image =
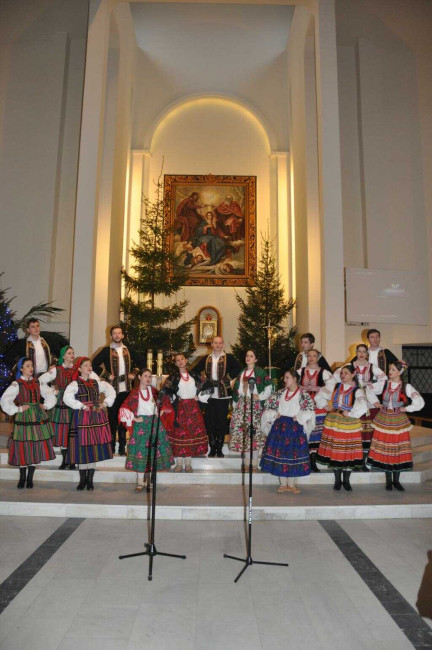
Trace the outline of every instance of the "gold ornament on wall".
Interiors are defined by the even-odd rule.
[[[210,346],[212,339],[216,336],[221,336],[221,322],[222,320],[219,312],[214,306],[204,306],[198,312],[196,322],[196,345],[205,345]]]

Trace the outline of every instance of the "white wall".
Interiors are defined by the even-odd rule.
[[[371,268],[415,270],[431,276],[431,243],[432,189],[430,181],[432,168],[432,47],[430,36],[432,8],[429,2],[418,0],[408,3],[398,0],[389,3],[384,0],[343,0],[337,2],[339,93],[341,112],[341,142],[344,220],[344,248],[345,266],[367,266]],[[432,312],[428,326],[382,326],[383,342],[399,354],[403,343],[431,342],[432,336]],[[346,347],[361,337],[361,327],[346,327]],[[432,310],[431,284],[425,298]]]
[[[276,210],[271,211],[270,178],[270,151],[267,137],[261,125],[248,111],[231,102],[218,99],[199,99],[177,108],[163,120],[156,132],[152,141],[149,177],[150,183],[159,176],[164,155],[164,174],[222,174],[253,175],[257,176],[257,233],[265,232],[270,224],[274,233],[276,226]],[[234,288],[197,287],[186,287],[184,295],[182,289],[178,298],[186,297],[190,302],[186,312],[186,319],[193,318],[201,307],[209,304],[218,308],[223,318],[222,333],[228,346],[236,341],[237,333],[237,321],[238,311]],[[245,290],[239,289],[238,294],[243,295]]]
[[[13,305],[19,314],[37,302],[50,299],[66,310],[59,321],[54,321],[48,326],[68,333],[71,279],[76,178],[87,18],[87,1],[78,0],[74,3],[50,0],[5,0],[1,7],[0,32],[0,142],[1,152],[0,175],[0,215],[2,226],[0,245],[1,270],[5,271],[3,281],[17,297]]]
[[[222,94],[236,98],[253,107],[270,126],[275,135],[274,149],[286,150],[288,141],[287,114],[288,106],[287,63],[285,55],[293,6],[273,5],[156,3],[133,3],[131,7],[139,50],[138,54],[133,139],[133,148],[148,148],[151,128],[168,106],[181,98],[192,95]]]

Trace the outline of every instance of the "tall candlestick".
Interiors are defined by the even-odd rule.
[[[147,366],[152,372],[153,360],[153,352],[152,350],[148,350],[147,353]]]
[[[163,354],[162,350],[158,350],[157,357],[157,368],[156,373],[159,377],[160,376],[163,374]]]

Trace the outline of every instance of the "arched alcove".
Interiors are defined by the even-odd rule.
[[[195,97],[178,103],[162,113],[149,138],[150,150],[142,159],[145,174],[140,168],[132,180],[133,192],[136,197],[142,186],[143,192],[151,197],[154,179],[158,177],[162,168],[165,174],[253,175],[257,177],[257,233],[270,231],[273,236],[277,236],[277,198],[272,188],[271,136],[257,115],[238,101],[223,97]],[[202,306],[211,303],[219,310],[224,320],[224,337],[228,346],[236,340],[238,308],[233,287],[188,287],[183,290],[186,298],[190,301],[185,318],[193,318]],[[131,222],[137,223],[137,215],[130,214]],[[131,240],[136,236],[136,228],[131,228]],[[238,289],[238,293],[243,294],[244,289]]]

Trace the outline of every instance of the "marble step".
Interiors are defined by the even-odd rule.
[[[158,484],[163,485],[239,485],[248,482],[248,477],[239,470],[223,469],[195,469],[192,473],[165,471],[158,473]],[[98,463],[95,474],[95,482],[119,484],[128,483],[135,483],[136,477],[135,472],[116,467],[101,467]],[[61,483],[77,483],[79,479],[79,472],[69,470],[59,471],[56,466],[47,464],[38,466],[37,473],[38,481],[57,481]],[[432,477],[432,459],[415,466],[415,471],[404,473],[404,482],[411,484],[421,483]],[[385,477],[383,472],[375,471],[368,472],[353,472],[351,478],[352,485],[359,484],[363,485],[384,483]],[[324,469],[319,473],[297,479],[300,484],[315,485],[332,484],[334,480],[333,471]],[[279,482],[276,477],[259,471],[254,474],[254,485],[271,485]],[[0,480],[11,481],[15,480],[17,476],[17,468],[2,464],[0,468]]]
[[[293,520],[414,518],[432,517],[432,482],[421,485],[406,485],[406,492],[386,492],[381,485],[357,485],[352,492],[334,492],[330,487],[302,486],[301,493],[296,496],[290,493],[278,494],[275,486],[256,486],[254,490],[252,520]],[[56,482],[45,483],[36,481],[33,490],[16,490],[16,481],[3,483],[0,504],[0,515],[29,516],[139,519],[148,520],[150,513],[151,491],[137,494],[131,485],[96,484],[94,492],[78,492],[68,485]],[[174,520],[246,520],[245,490],[240,486],[221,486],[202,486],[200,490],[195,486],[166,486],[159,489],[157,495],[156,518]],[[143,522],[143,534],[147,534],[147,524]]]

